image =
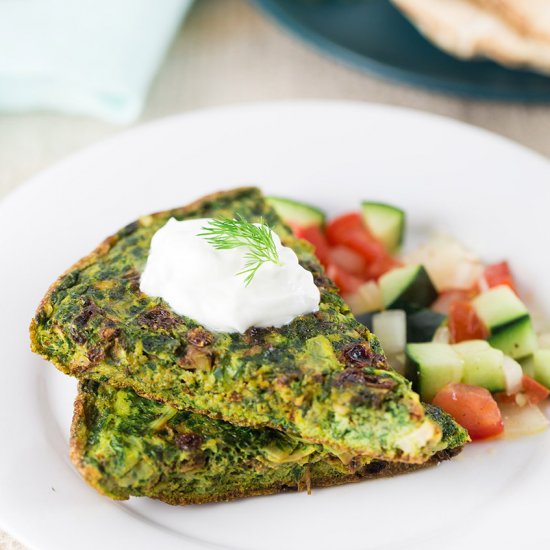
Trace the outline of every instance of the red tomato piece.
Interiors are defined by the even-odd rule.
[[[344,244],[349,234],[358,231],[369,234],[368,230],[365,226],[361,214],[354,212],[352,212],[335,218],[329,222],[326,228],[326,235],[329,243],[333,245]]]
[[[489,332],[477,314],[471,302],[467,301],[455,301],[450,304],[448,322],[451,339],[451,343],[457,343],[469,340],[483,340],[489,337]]]
[[[294,229],[294,232],[297,237],[308,241],[314,246],[316,255],[321,263],[326,268],[330,261],[330,246],[321,228],[316,226],[311,226],[307,227],[302,227]]]
[[[511,394],[509,395],[505,392],[497,392],[493,394],[493,396],[498,403],[507,404],[518,404],[516,398],[519,394]]]
[[[366,270],[366,276],[368,280],[379,279],[382,275],[395,268],[400,267],[404,264],[387,255],[382,257],[370,264],[368,266]]]
[[[448,413],[461,425],[467,430],[472,440],[484,439],[500,434],[504,428],[501,413],[495,400],[487,389],[475,386],[457,383],[450,383],[440,390],[432,402]]]
[[[362,214],[356,213],[349,213],[338,217],[333,220],[327,225],[326,234],[329,243],[333,246],[344,246],[362,256],[368,264],[367,269],[367,277],[370,279],[377,278],[399,264],[387,252],[383,244],[376,239],[370,232],[363,222]]]
[[[349,273],[365,279],[365,275],[367,267],[367,262],[361,255],[346,246],[339,245],[331,248],[329,255],[331,263],[336,265]]]
[[[485,268],[483,276],[489,288],[492,288],[501,285],[506,285],[508,286],[517,293],[515,283],[507,261],[502,262],[490,265]]]
[[[431,309],[448,316],[451,304],[458,301],[465,301],[474,297],[478,293],[473,290],[451,289],[440,293],[435,302],[431,305]]]
[[[364,282],[364,280],[349,273],[334,263],[327,266],[327,275],[333,281],[343,294],[354,294]]]
[[[522,382],[523,387],[523,391],[527,399],[531,404],[535,404],[546,399],[550,395],[550,391],[546,387],[527,375],[523,375]]]
[[[387,256],[387,253],[383,245],[379,242],[375,240],[366,232],[359,231],[355,231],[350,233],[344,238],[340,244],[344,244],[364,257],[369,263],[373,263]]]

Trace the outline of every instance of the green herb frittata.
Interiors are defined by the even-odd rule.
[[[379,342],[364,326],[357,322],[318,262],[310,245],[294,237],[256,188],[244,188],[212,195],[185,207],[144,217],[124,228],[75,265],[52,286],[42,302],[31,325],[32,348],[66,373],[85,379],[106,382],[117,388],[130,388],[138,394],[167,404],[180,410],[192,411],[228,421],[235,425],[259,428],[269,427],[324,447],[324,451],[343,457],[360,455],[371,459],[423,463],[439,450],[442,433],[440,425],[427,415],[417,396],[403,377],[389,369]],[[233,218],[238,215],[250,221],[264,220],[298,256],[301,265],[312,273],[321,293],[319,312],[301,316],[282,328],[250,329],[244,334],[210,333],[191,319],[175,314],[163,300],[145,295],[139,291],[140,274],[146,262],[152,235],[172,217],[179,220],[193,218]]]
[[[107,385],[88,381],[80,385],[72,427],[71,450],[72,459],[86,480],[101,493],[116,499],[125,499],[131,496],[149,496],[173,504],[187,504],[229,500],[241,497],[339,484],[408,472],[423,466],[374,460],[363,457],[350,458],[344,463],[322,447],[269,428],[257,429],[236,426],[201,415],[177,410],[170,406],[139,397],[131,390],[117,390]],[[439,452],[427,463],[432,464],[455,455],[468,438],[465,431],[454,423],[449,416],[434,407],[428,407],[428,414],[442,427],[443,437]]]

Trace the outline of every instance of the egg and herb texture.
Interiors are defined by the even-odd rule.
[[[347,473],[354,476],[353,466],[378,461],[420,465],[458,451],[469,437],[449,419],[443,424],[426,410],[407,380],[389,368],[378,339],[357,321],[317,259],[310,244],[295,237],[256,188],[244,188],[213,195],[182,208],[143,217],[119,231],[59,278],[45,296],[31,325],[32,348],[64,372],[96,385],[99,391],[124,391],[138,399],[130,415],[138,419],[137,409],[164,406],[169,416],[173,410],[231,424],[231,428],[273,431],[317,450],[311,455],[338,460]],[[179,290],[184,294],[208,295],[208,285],[200,289],[201,279],[207,279],[219,258],[205,260],[197,248],[207,246],[207,255],[235,254],[218,276],[225,279],[230,291],[249,292],[259,300],[270,300],[261,290],[268,279],[271,288],[282,277],[291,296],[298,288],[309,302],[305,304],[287,303],[300,311],[279,311],[280,304],[268,309],[270,327],[251,312],[254,304],[243,307],[244,315],[230,307],[222,328],[214,317],[200,321],[190,316],[186,307],[198,307],[193,316],[210,315],[190,299],[178,305],[179,296],[166,291],[182,283],[194,287]],[[175,248],[181,244],[181,231],[194,239],[214,220],[240,220],[271,229],[279,260],[263,263],[250,279],[245,248],[218,250],[203,236],[193,242],[197,249],[188,256],[187,269],[196,275],[185,274],[184,258],[153,258],[159,250],[152,240],[172,226],[169,238],[175,238]],[[101,423],[90,440],[101,446],[94,467],[115,478],[120,474],[104,452],[121,444],[130,470],[133,459],[138,472],[156,466],[139,462],[143,448],[139,430],[131,439],[109,439],[114,432],[134,433],[133,428],[119,423],[124,415],[126,396],[109,402],[109,422]],[[263,489],[248,488],[244,493],[273,492],[274,488],[293,484],[287,476],[283,484],[269,477]],[[142,275],[158,263],[168,262],[166,279],[159,273],[149,279]],[[342,475],[318,477],[318,484],[338,483]],[[450,439],[443,434],[451,424],[456,436]],[[240,435],[234,436],[235,454],[241,447]],[[142,429],[155,438],[155,430],[144,423]],[[193,497],[178,499],[164,495],[164,500],[194,501]],[[151,489],[142,489],[134,494],[157,494]],[[224,494],[222,477],[218,477],[220,495]],[[221,288],[211,291],[223,297]],[[194,219],[190,225],[178,225]]]
[[[422,468],[425,464],[412,464],[374,460],[362,456],[342,458],[321,445],[309,443],[294,435],[269,428],[254,428],[238,426],[203,415],[178,410],[168,405],[140,397],[130,389],[116,389],[111,386],[90,381],[80,383],[71,433],[71,457],[84,478],[101,493],[115,499],[126,499],[132,496],[148,496],[173,504],[188,504],[231,500],[239,497],[270,494],[291,490],[308,490],[315,487],[330,486],[410,472]],[[442,433],[441,450],[432,456],[425,465],[433,464],[450,458],[460,451],[465,440],[464,431],[447,415],[435,407],[428,406],[426,410],[428,416],[439,425]]]

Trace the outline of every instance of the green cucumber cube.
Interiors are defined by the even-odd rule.
[[[502,351],[491,347],[485,340],[470,340],[452,346],[453,348],[464,361],[464,367],[462,381],[464,383],[483,387],[492,392],[504,391],[506,386],[506,382],[503,370],[503,363],[504,355]]]
[[[535,352],[533,356],[534,364],[534,376],[535,380],[542,384],[550,389],[550,349],[540,349]]]
[[[529,315],[528,309],[509,286],[501,285],[482,293],[473,300],[473,305],[478,315],[488,329],[492,332],[514,321]]]
[[[464,362],[457,352],[449,344],[433,343],[407,344],[406,351],[407,360],[406,375],[413,383],[414,388],[425,402],[431,402],[439,390],[449,383],[460,382],[463,376]]]
[[[282,218],[284,222],[301,227],[306,227],[315,226],[320,227],[324,226],[326,219],[325,213],[321,210],[311,205],[301,202],[286,198],[278,197],[267,197],[267,202],[274,208],[278,215]]]
[[[394,269],[382,276],[379,280],[379,284],[381,291],[385,309],[402,309],[410,313],[429,306],[434,302],[438,294],[425,268],[421,265],[413,265]]]
[[[524,374],[525,374],[531,377],[531,378],[535,378],[535,368],[534,355],[530,355],[522,359],[520,363]]]
[[[405,225],[405,212],[397,207],[383,203],[365,201],[361,203],[364,222],[373,234],[385,247],[390,253],[394,253],[402,244]]]
[[[497,330],[493,331],[488,340],[490,345],[502,351],[514,359],[521,359],[533,354],[538,347],[537,337],[530,317],[526,316],[506,325],[500,326]]]

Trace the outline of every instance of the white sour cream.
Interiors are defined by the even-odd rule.
[[[140,289],[146,294],[164,299],[176,313],[190,317],[209,330],[220,332],[242,332],[251,327],[282,326],[289,323],[297,316],[317,311],[319,307],[320,293],[313,280],[312,274],[299,265],[297,257],[293,250],[282,245],[278,236],[272,232],[281,264],[265,263],[259,268],[249,285],[245,286],[245,275],[236,275],[245,267],[247,246],[228,250],[217,250],[204,239],[198,235],[211,220],[205,219],[178,221],[172,218],[153,236],[146,266],[141,278]]]

